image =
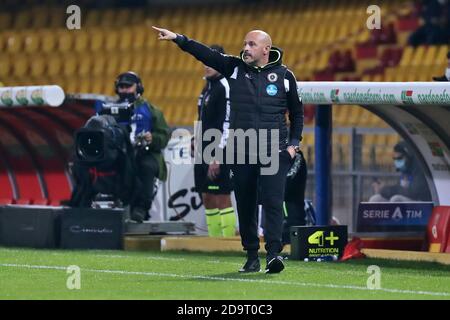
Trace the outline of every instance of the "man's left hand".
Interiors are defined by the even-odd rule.
[[[145,132],[144,135],[144,139],[150,144],[152,141],[152,136],[151,132]]]

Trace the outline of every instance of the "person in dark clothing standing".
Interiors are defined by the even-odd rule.
[[[235,235],[236,227],[236,216],[231,201],[230,194],[232,189],[229,174],[229,170],[225,164],[216,162],[207,163],[203,160],[202,163],[196,163],[194,167],[195,188],[200,195],[205,206],[206,220],[208,228],[208,235],[212,237],[230,237]],[[223,138],[223,130],[229,126],[229,85],[227,80],[221,74],[211,67],[205,66],[205,74],[206,84],[202,91],[198,101],[198,119],[201,123],[201,136],[202,138],[207,130],[214,129],[221,131]],[[223,48],[214,44],[211,48],[223,54],[224,52]],[[203,152],[206,147],[206,142],[200,141],[201,146],[199,151]],[[201,139],[199,133],[196,132],[196,139]]]
[[[290,244],[290,226],[302,226],[306,224],[305,207],[305,194],[307,178],[307,163],[302,152],[301,151],[296,154],[294,163],[288,173],[286,181],[284,204],[284,212],[285,218],[283,228],[283,235],[282,240],[283,244]]]
[[[243,247],[247,254],[247,261],[239,272],[260,272],[260,264],[258,253],[259,247],[257,207],[258,202],[262,203],[265,215],[265,248],[267,252],[265,273],[280,273],[284,268],[283,260],[279,255],[282,249],[282,242],[283,204],[286,175],[294,160],[295,154],[300,142],[303,128],[303,107],[297,92],[295,76],[286,66],[282,65],[282,51],[272,46],[271,38],[266,32],[258,30],[251,31],[245,36],[243,48],[240,57],[221,54],[200,43],[165,29],[153,27],[159,34],[159,40],[172,40],[183,50],[189,53],[205,64],[217,70],[228,80],[230,87],[230,129],[227,147],[227,165],[229,161],[228,155],[233,151],[234,157],[231,172],[238,210],[239,228]],[[286,115],[289,110],[291,129],[288,137]],[[239,135],[243,132],[248,133],[243,137]],[[270,159],[266,158],[268,149]]]

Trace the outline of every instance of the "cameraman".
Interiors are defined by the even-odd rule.
[[[135,202],[131,204],[130,216],[133,221],[140,222],[149,218],[149,211],[152,204],[154,193],[154,182],[155,178],[165,181],[167,177],[167,170],[162,151],[166,146],[170,137],[170,130],[161,111],[155,107],[145,99],[143,97],[144,88],[140,78],[136,73],[129,71],[119,75],[116,79],[115,84],[115,91],[119,97],[118,103],[127,102],[131,104],[131,117],[127,122],[120,121],[120,124],[127,126],[130,135],[130,139],[134,147],[136,162],[137,174],[142,184],[141,194]],[[97,106],[97,113],[101,114],[103,109],[101,105],[99,109]]]

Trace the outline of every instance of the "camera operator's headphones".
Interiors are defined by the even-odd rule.
[[[131,82],[136,84],[137,86],[136,92],[138,95],[142,95],[144,91],[144,86],[143,88],[142,82],[140,78],[137,74],[137,73],[130,71],[123,73],[118,76],[115,81],[115,93],[119,95],[118,88],[119,84],[124,80],[128,80],[125,82]]]

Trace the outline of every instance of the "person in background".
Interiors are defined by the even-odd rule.
[[[397,202],[420,201],[431,201],[431,195],[429,191],[426,179],[424,174],[406,143],[403,140],[394,146],[393,157],[395,167],[401,174],[399,183],[394,185],[385,185],[378,181],[374,181],[373,186],[375,193],[369,200],[369,202]]]
[[[170,138],[170,129],[167,124],[162,112],[143,97],[144,87],[140,78],[135,72],[129,71],[118,75],[115,81],[115,91],[119,98],[117,102],[121,103],[126,102],[132,104],[132,112],[131,119],[126,123],[121,123],[127,127],[130,132],[130,139],[134,147],[135,152],[136,166],[139,178],[142,184],[142,190],[136,202],[131,206],[130,217],[133,220],[140,223],[149,218],[149,211],[153,202],[154,192],[154,183],[156,178],[163,181],[167,178],[167,170],[162,151],[167,145]],[[96,104],[96,110],[98,114],[102,114],[102,104]]]
[[[202,158],[202,163],[194,165],[195,189],[200,195],[205,206],[206,220],[208,228],[208,235],[212,237],[218,237],[222,236],[227,237],[235,236],[236,230],[236,216],[231,201],[230,194],[232,190],[228,167],[224,163],[220,164],[216,162],[205,163]],[[229,126],[229,116],[230,110],[228,89],[229,85],[227,79],[216,70],[204,65],[206,83],[198,100],[198,121],[200,121],[202,126],[202,137],[208,129],[216,129],[222,131],[222,137],[224,137],[224,132]],[[213,44],[210,48],[224,54],[223,47]],[[199,142],[201,155],[206,145],[206,141]],[[227,144],[224,140],[223,145]]]

